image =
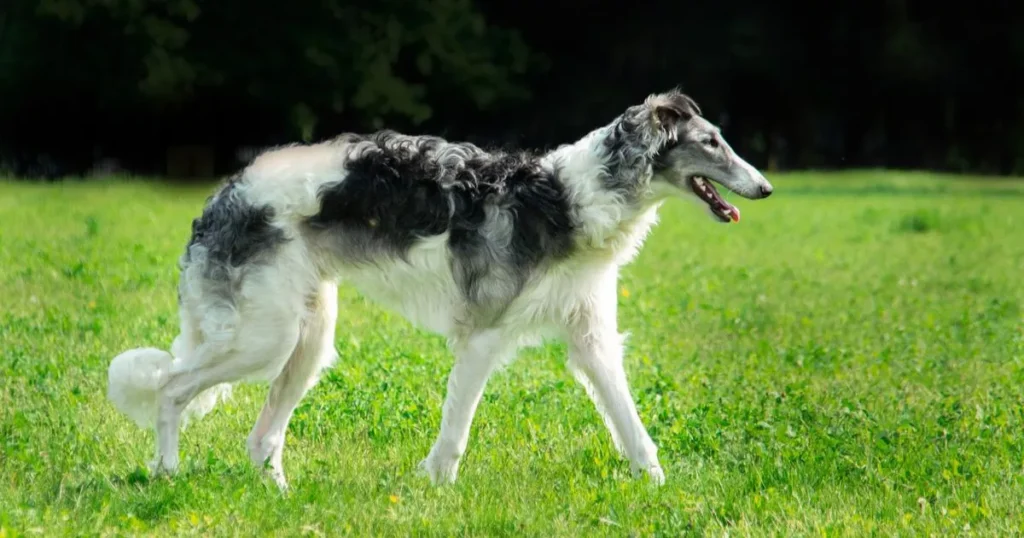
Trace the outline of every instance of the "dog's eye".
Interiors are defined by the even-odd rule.
[[[719,147],[719,143],[717,139],[713,137],[708,137],[704,142],[704,144],[712,148],[717,148]]]

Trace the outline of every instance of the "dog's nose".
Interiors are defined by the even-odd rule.
[[[766,198],[770,196],[773,192],[773,187],[769,184],[763,184],[759,187],[762,195],[762,198]]]

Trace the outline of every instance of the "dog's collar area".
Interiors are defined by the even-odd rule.
[[[716,217],[723,222],[740,222],[740,213],[739,209],[725,201],[720,195],[710,180],[702,176],[695,176],[688,177],[687,183],[691,189],[700,199],[706,203]]]

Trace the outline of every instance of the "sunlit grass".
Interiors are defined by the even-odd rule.
[[[741,225],[717,225],[687,203],[671,202],[638,260],[623,272],[619,322],[631,334],[626,366],[640,414],[659,448],[668,483],[661,489],[630,479],[589,399],[564,368],[564,345],[530,351],[491,381],[477,415],[457,484],[436,490],[414,470],[435,437],[450,359],[440,338],[421,332],[343,288],[337,340],[340,362],[303,401],[291,424],[284,462],[294,491],[284,497],[249,464],[243,441],[265,397],[265,386],[240,386],[233,399],[182,433],[182,474],[172,479],[151,479],[143,468],[152,451],[152,433],[139,430],[105,401],[106,367],[117,352],[144,344],[167,348],[176,331],[176,262],[209,187],[168,187],[124,180],[48,185],[0,184],[0,535],[431,535],[435,536],[746,535],[1007,535],[1024,532],[1024,237],[1024,182],[967,181],[917,174],[861,173],[775,176],[776,194],[763,202],[735,201],[744,212]]]

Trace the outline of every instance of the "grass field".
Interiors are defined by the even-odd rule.
[[[626,361],[635,399],[668,475],[664,488],[630,478],[592,404],[564,367],[564,346],[532,350],[492,379],[476,418],[457,484],[438,489],[414,471],[435,437],[450,359],[440,338],[421,332],[343,288],[337,344],[342,359],[302,402],[291,424],[284,462],[293,491],[284,497],[249,464],[243,441],[265,397],[265,386],[240,386],[232,399],[182,433],[182,474],[172,479],[148,477],[153,434],[138,429],[105,401],[106,367],[118,351],[147,344],[167,348],[176,332],[176,261],[208,190],[116,181],[43,185],[0,183],[0,537],[41,535],[514,536],[723,536],[1012,535],[1024,528],[1024,182],[970,181],[917,174],[865,173],[772,176],[777,193],[768,201],[740,201],[742,224],[717,225],[686,203],[671,202],[639,258],[625,269],[621,282],[620,325],[632,333]]]

